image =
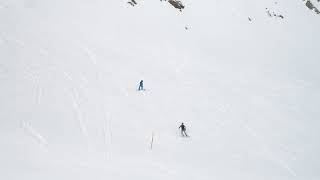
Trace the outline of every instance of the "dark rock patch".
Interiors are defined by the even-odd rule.
[[[273,10],[271,13],[270,9],[266,8],[266,12],[269,17],[272,17],[284,19],[284,16],[281,14],[275,13]]]
[[[175,0],[168,0],[168,1],[171,5],[177,9],[180,9],[178,10],[183,11],[181,10],[185,8],[185,7],[181,1]]]
[[[135,0],[131,0],[126,3],[131,4],[129,5],[133,6],[137,5],[137,2]]]
[[[311,10],[318,14],[320,14],[320,13],[319,9],[316,8],[310,0],[307,0],[305,4],[306,6],[307,7]],[[316,0],[319,2],[320,2],[320,0]],[[302,0],[304,1],[306,0]]]

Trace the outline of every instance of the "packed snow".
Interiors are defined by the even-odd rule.
[[[136,0],[134,7],[126,0],[117,1],[99,0],[0,0],[0,179],[9,180],[156,180],[320,180],[320,121],[320,73],[319,68],[320,16],[306,7],[305,2],[298,0],[230,0],[226,1],[210,0],[181,0],[185,8],[181,12],[167,1],[153,0]],[[178,128],[184,121],[189,137],[182,137]],[[137,91],[140,80],[144,81],[144,91]],[[312,1],[316,7],[320,7],[320,1]]]

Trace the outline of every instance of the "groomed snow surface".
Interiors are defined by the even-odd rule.
[[[0,180],[7,180],[216,180],[320,180],[320,132],[320,73],[319,68],[320,16],[309,10],[301,0],[240,0],[182,0],[186,8],[181,12],[170,5],[167,1],[151,0],[137,0],[137,5],[133,7],[124,0],[0,0]],[[181,137],[178,127],[182,121],[186,124],[190,138]],[[265,9],[281,15],[285,18],[269,17]],[[140,79],[144,79],[145,91],[137,91]],[[312,1],[319,7],[320,2]]]

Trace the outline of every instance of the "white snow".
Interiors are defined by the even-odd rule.
[[[319,108],[320,104],[320,75],[319,68],[320,16],[306,8],[303,1],[283,0],[230,0],[226,1],[210,0],[182,0],[186,7],[181,13],[166,1],[137,0],[137,4],[134,8],[125,1],[89,0],[0,0],[0,180],[97,180],[101,179],[124,180],[128,179],[147,180],[236,180],[320,180]],[[182,121],[186,124],[190,138],[181,138],[178,127]],[[266,8],[275,13],[283,15],[284,19],[268,16]],[[140,79],[144,80],[146,91],[137,92]],[[319,7],[320,2],[314,1],[315,6]],[[153,144],[151,149],[152,134]]]

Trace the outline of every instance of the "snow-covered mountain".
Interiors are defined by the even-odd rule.
[[[45,179],[60,180],[125,180],[129,179],[146,180],[178,180],[235,180],[316,180],[320,178],[319,110],[320,104],[320,74],[319,70],[320,15],[306,5],[307,1],[297,0],[230,0],[226,1],[210,0],[182,0],[183,10],[176,9],[169,1],[151,0],[135,0],[136,4],[132,5],[128,1],[84,0],[0,0],[0,177],[4,180],[41,180]],[[178,127],[183,121],[191,138],[181,138]],[[137,91],[140,79],[144,79],[145,91]],[[310,0],[314,7],[320,9],[320,1]]]

